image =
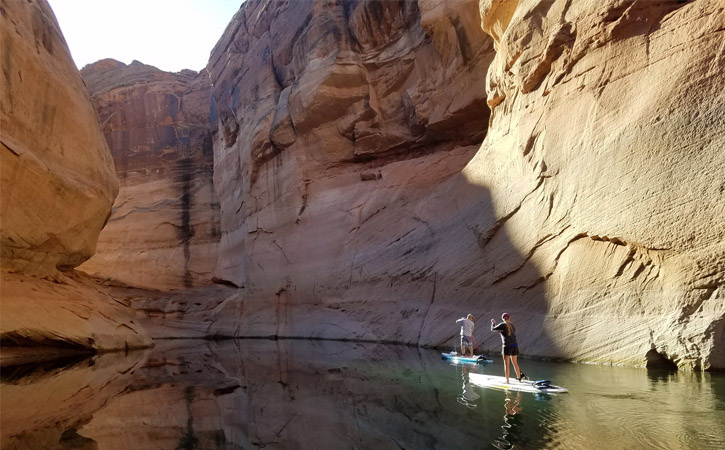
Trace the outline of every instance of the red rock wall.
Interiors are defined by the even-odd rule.
[[[0,175],[0,234],[2,279],[0,283],[0,335],[3,347],[37,345],[58,345],[78,350],[98,349],[103,350],[148,346],[151,342],[141,326],[135,323],[131,312],[97,289],[88,278],[72,270],[93,254],[98,236],[110,213],[112,203],[118,191],[118,183],[109,151],[95,117],[88,95],[51,10],[45,1],[13,1],[0,3]]]
[[[210,118],[211,83],[206,72],[183,71],[179,73],[167,73],[137,62],[128,65],[112,60],[104,60],[85,67],[82,72],[115,164],[121,187],[108,224],[99,238],[98,251],[81,269],[109,281],[162,290],[184,288],[211,283],[216,261],[216,245],[219,233],[218,205],[212,182],[213,158]]]
[[[476,2],[455,2],[455,8],[436,12],[439,16],[427,31],[421,26],[422,14],[416,2],[342,2],[339,6],[328,2],[291,2],[257,1],[244,4],[213,51],[209,65],[219,121],[215,145],[215,182],[222,202],[222,243],[218,270],[222,276],[242,286],[248,278],[244,248],[254,233],[269,231],[269,226],[301,222],[309,198],[307,192],[313,182],[331,175],[356,173],[353,178],[361,180],[378,177],[375,169],[391,162],[479,143],[485,133],[487,114],[482,80],[492,49],[476,22],[469,19],[470,12],[476,13]],[[276,217],[268,225],[266,215],[274,209]]]

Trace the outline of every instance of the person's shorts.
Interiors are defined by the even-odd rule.
[[[503,346],[502,349],[502,354],[505,356],[515,356],[519,355],[518,346]]]
[[[471,336],[461,336],[461,346],[471,346],[473,345],[472,338]]]

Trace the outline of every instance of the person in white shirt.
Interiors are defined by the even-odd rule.
[[[474,321],[474,317],[472,314],[468,314],[466,318],[460,318],[455,322],[460,325],[461,329],[460,333],[461,339],[461,355],[465,356],[465,349],[467,345],[470,350],[470,356],[473,357],[474,356],[473,349],[473,339]]]

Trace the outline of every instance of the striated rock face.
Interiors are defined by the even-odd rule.
[[[725,63],[722,57],[725,17],[720,2],[548,1],[481,1],[482,23],[496,41],[497,54],[487,77],[488,102],[493,112],[486,142],[463,173],[472,183],[489,187],[501,229],[492,242],[504,233],[519,251],[496,286],[520,294],[501,296],[492,306],[511,310],[524,341],[523,352],[590,361],[639,364],[668,359],[685,368],[725,368],[725,183],[725,123],[721,117],[725,101]]]
[[[150,340],[141,327],[134,323],[132,313],[95,288],[85,276],[71,270],[93,255],[99,233],[108,218],[118,187],[112,161],[81,78],[73,62],[53,14],[45,1],[33,2],[3,2],[0,7],[0,210],[2,221],[0,232],[2,279],[0,283],[0,336],[3,346],[49,345],[85,349],[107,350],[150,345]]]
[[[286,2],[252,1],[245,3],[214,50],[208,68],[212,78],[219,128],[215,138],[215,184],[221,203],[220,275],[244,288],[243,301],[225,301],[224,312],[210,330],[233,330],[240,335],[269,335],[388,340],[426,343],[451,337],[456,330],[436,324],[437,336],[431,336],[428,314],[458,315],[472,292],[451,295],[462,284],[448,279],[461,268],[457,263],[444,261],[441,253],[465,251],[477,241],[469,229],[460,241],[444,229],[464,220],[468,211],[458,211],[450,178],[464,167],[485,135],[488,114],[483,80],[492,56],[492,42],[479,27],[477,2]],[[461,196],[473,195],[476,206],[479,187],[460,192]],[[445,274],[435,267],[439,262],[448,267]],[[437,234],[443,241],[430,240]]]
[[[2,274],[0,293],[2,297],[2,314],[0,325],[3,348],[37,346],[59,347],[80,351],[89,349],[102,350],[124,349],[151,346],[150,339],[129,308],[113,299],[84,274],[73,271],[60,277],[54,282],[43,280],[20,274]],[[4,354],[0,360],[0,364],[7,364],[6,357],[11,355]]]
[[[138,286],[160,289],[177,289],[211,282],[216,261],[216,244],[218,240],[218,208],[212,182],[213,157],[210,121],[211,86],[207,72],[183,71],[179,73],[167,73],[138,62],[127,65],[114,60],[104,60],[85,67],[81,72],[90,92],[97,115],[113,157],[121,186],[110,220],[100,237],[96,255],[80,268],[99,277]]]
[[[301,262],[309,260],[304,245],[318,246],[321,267],[335,268],[352,254],[339,248],[348,241],[361,213],[353,198],[379,191],[381,168],[388,163],[438,153],[438,158],[455,148],[477,144],[483,139],[488,116],[482,79],[492,56],[491,43],[479,28],[476,2],[329,2],[325,1],[303,2],[250,1],[243,5],[212,53],[208,68],[213,82],[219,128],[215,138],[215,185],[220,198],[222,230],[219,266],[220,276],[267,296],[298,282],[279,283],[281,278],[296,271]],[[440,180],[450,174],[450,167],[435,169],[411,162],[408,178],[424,171],[431,180]],[[320,190],[323,183],[329,183],[322,193],[335,186],[343,190],[330,199],[311,192]],[[461,167],[470,153],[452,164]],[[347,216],[341,223],[330,213]]]
[[[722,32],[722,7],[717,2],[545,1],[420,2],[246,2],[214,50],[209,65],[219,126],[214,139],[216,189],[221,199],[220,275],[245,289],[236,302],[227,300],[217,326],[240,335],[268,335],[387,340],[432,345],[452,344],[457,331],[452,321],[469,311],[484,319],[512,313],[524,354],[587,361],[640,364],[669,360],[684,368],[725,368],[724,211],[723,94]],[[478,343],[495,351],[499,338],[484,332]],[[481,35],[481,24],[494,40]]]

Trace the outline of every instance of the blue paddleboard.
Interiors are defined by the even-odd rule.
[[[485,358],[483,355],[474,355],[473,357],[460,355],[456,352],[451,352],[449,353],[441,353],[442,358],[449,361],[457,363],[490,363],[493,361]]]

